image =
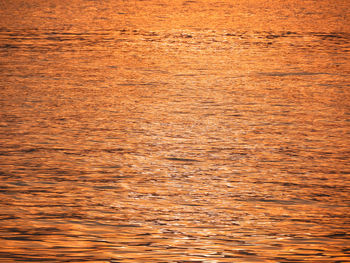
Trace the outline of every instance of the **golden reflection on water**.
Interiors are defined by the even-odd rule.
[[[1,2],[0,51],[1,60],[0,95],[0,144],[0,262],[349,262],[349,66],[348,59],[350,34],[349,27],[348,1],[235,1],[105,1],[21,1]]]

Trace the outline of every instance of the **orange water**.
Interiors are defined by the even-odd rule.
[[[3,1],[0,7],[0,262],[350,262],[350,178],[350,68],[349,64],[350,32],[349,2],[344,0],[326,1],[243,1],[163,1],[159,0],[103,1]]]

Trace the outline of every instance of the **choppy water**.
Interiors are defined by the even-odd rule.
[[[350,178],[350,97],[349,76],[350,25],[348,1],[210,1],[56,1],[16,1],[0,1],[0,115],[0,262],[350,262]]]

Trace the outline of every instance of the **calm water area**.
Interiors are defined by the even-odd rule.
[[[350,262],[350,2],[346,0],[236,0],[70,0],[0,0],[0,262],[97,262],[101,263],[134,262],[284,262]]]

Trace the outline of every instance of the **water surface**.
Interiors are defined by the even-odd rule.
[[[350,262],[349,219],[350,195],[350,112],[349,65],[350,35],[349,2],[344,0],[328,1],[187,1],[136,0],[132,1],[39,1],[15,1],[0,2],[0,135],[0,262]]]

